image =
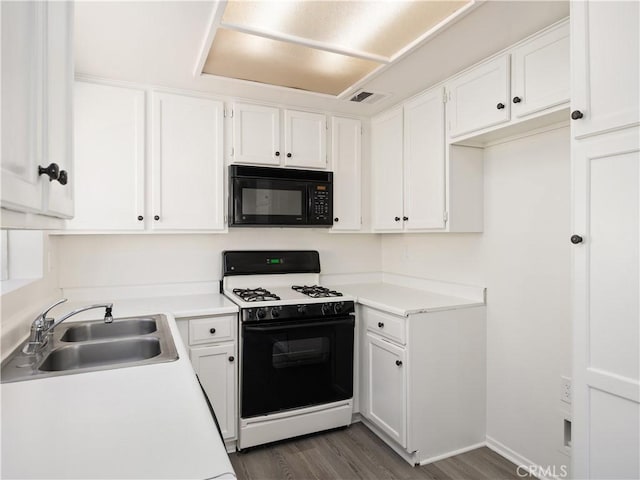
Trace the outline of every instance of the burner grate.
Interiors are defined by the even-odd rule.
[[[299,286],[293,285],[292,289],[298,292],[313,298],[339,297],[343,296],[343,294],[334,290],[329,289],[318,285],[308,286]]]
[[[259,288],[253,289],[243,289],[239,288],[233,289],[233,293],[239,297],[244,301],[249,302],[258,302],[265,301],[280,300],[280,297],[274,294],[263,288]]]

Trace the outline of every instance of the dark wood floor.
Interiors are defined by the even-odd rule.
[[[424,466],[416,467],[411,466],[361,423],[356,423],[346,429],[332,431],[260,447],[231,455],[231,461],[239,480],[304,480],[317,479],[322,480],[381,479],[478,480],[522,480],[517,474],[515,465],[487,448],[478,449]],[[535,477],[524,477],[530,480]]]

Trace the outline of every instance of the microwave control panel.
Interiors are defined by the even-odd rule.
[[[332,222],[331,194],[330,187],[326,185],[315,185],[311,190],[311,209],[310,216],[314,224],[331,224]]]

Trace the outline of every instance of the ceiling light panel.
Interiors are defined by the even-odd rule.
[[[223,28],[218,28],[210,52],[203,68],[204,73],[311,91],[333,95],[337,95],[378,67],[380,63],[312,48],[297,44],[279,41]]]

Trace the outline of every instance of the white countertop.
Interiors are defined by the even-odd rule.
[[[2,384],[2,478],[127,478],[131,479],[154,478],[208,479],[216,477],[235,478],[228,456],[193,370],[173,317],[228,313],[236,312],[238,308],[219,294],[114,301],[114,317],[161,313],[167,315],[179,359],[172,362]],[[63,313],[88,302],[65,303],[57,309]],[[85,313],[85,318],[101,318],[101,309]],[[77,315],[73,320],[83,320],[83,315]],[[105,298],[97,301],[112,301]]]
[[[455,296],[450,296],[419,289],[411,288],[388,283],[378,282],[374,283],[344,284],[331,287],[347,295],[354,297],[358,303],[390,313],[402,316],[419,313],[483,306],[484,302],[477,299],[466,298]]]

